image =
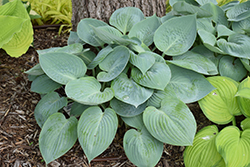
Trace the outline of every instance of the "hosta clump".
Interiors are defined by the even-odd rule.
[[[163,151],[163,143],[182,146],[192,145],[196,129],[196,123],[193,115],[185,103],[190,103],[201,99],[215,89],[205,78],[202,74],[213,75],[218,73],[215,63],[208,57],[199,54],[207,48],[202,47],[195,47],[191,50],[196,38],[197,30],[197,19],[195,14],[184,16],[171,16],[175,18],[159,18],[155,15],[146,18],[139,9],[132,7],[120,8],[113,13],[108,24],[95,19],[87,18],[80,21],[76,32],[71,33],[68,42],[68,46],[47,49],[39,51],[39,64],[26,72],[32,82],[31,91],[42,94],[42,98],[36,107],[34,114],[39,125],[42,129],[39,141],[39,145],[43,158],[47,164],[66,153],[73,145],[77,139],[90,162],[108,148],[115,136],[118,126],[118,120],[122,120],[132,128],[125,133],[123,140],[124,151],[131,162],[138,166],[153,166],[157,164]],[[199,65],[193,66],[192,61],[186,62],[190,56]],[[166,61],[165,57],[176,56],[172,61]],[[158,52],[162,51],[162,55],[152,52],[155,46]],[[86,44],[91,45],[91,48],[86,48]],[[61,91],[56,91],[59,87]]]

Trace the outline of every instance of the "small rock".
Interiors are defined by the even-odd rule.
[[[32,100],[32,104],[37,104],[38,102],[38,100]]]
[[[56,161],[52,161],[49,165],[52,167],[59,167],[60,165],[60,163]]]

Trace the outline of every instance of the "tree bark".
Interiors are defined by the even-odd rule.
[[[72,30],[75,32],[79,21],[84,18],[93,18],[104,21],[108,23],[108,21],[112,13],[117,9],[124,7],[129,7],[127,6],[136,7],[140,9],[141,9],[145,16],[151,16],[155,14],[160,17],[165,16],[166,0],[72,0],[72,26],[73,26]]]

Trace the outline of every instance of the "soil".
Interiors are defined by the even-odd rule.
[[[18,58],[12,58],[6,54],[4,50],[0,50],[0,167],[44,167],[46,166],[39,150],[38,140],[41,129],[37,124],[34,117],[34,110],[36,105],[40,99],[39,95],[30,91],[30,87],[31,83],[28,80],[27,76],[24,72],[38,63],[38,56],[35,50],[46,49],[52,47],[67,45],[68,34],[57,35],[57,30],[51,29],[35,29],[34,34],[34,40],[33,47],[30,47],[26,54]],[[97,167],[110,167],[133,167],[134,165],[127,159],[122,147],[122,140],[125,130],[124,128],[120,128],[113,142],[106,151],[96,158],[89,164],[85,155],[78,142],[64,155],[49,164],[48,167],[86,167],[90,166]],[[157,165],[157,167],[183,167],[183,152],[185,147],[174,146],[165,144],[163,153],[161,159]],[[198,130],[212,123],[204,116],[197,103],[193,103],[188,105],[195,117],[197,122]]]

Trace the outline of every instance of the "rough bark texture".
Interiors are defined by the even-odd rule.
[[[72,20],[73,30],[76,31],[76,28],[79,21],[84,18],[93,18],[107,22],[108,22],[109,18],[111,15],[116,9],[129,6],[134,7],[141,9],[145,16],[151,16],[155,14],[160,17],[165,15],[166,1],[167,0],[72,0],[72,9],[73,7],[72,14]]]

